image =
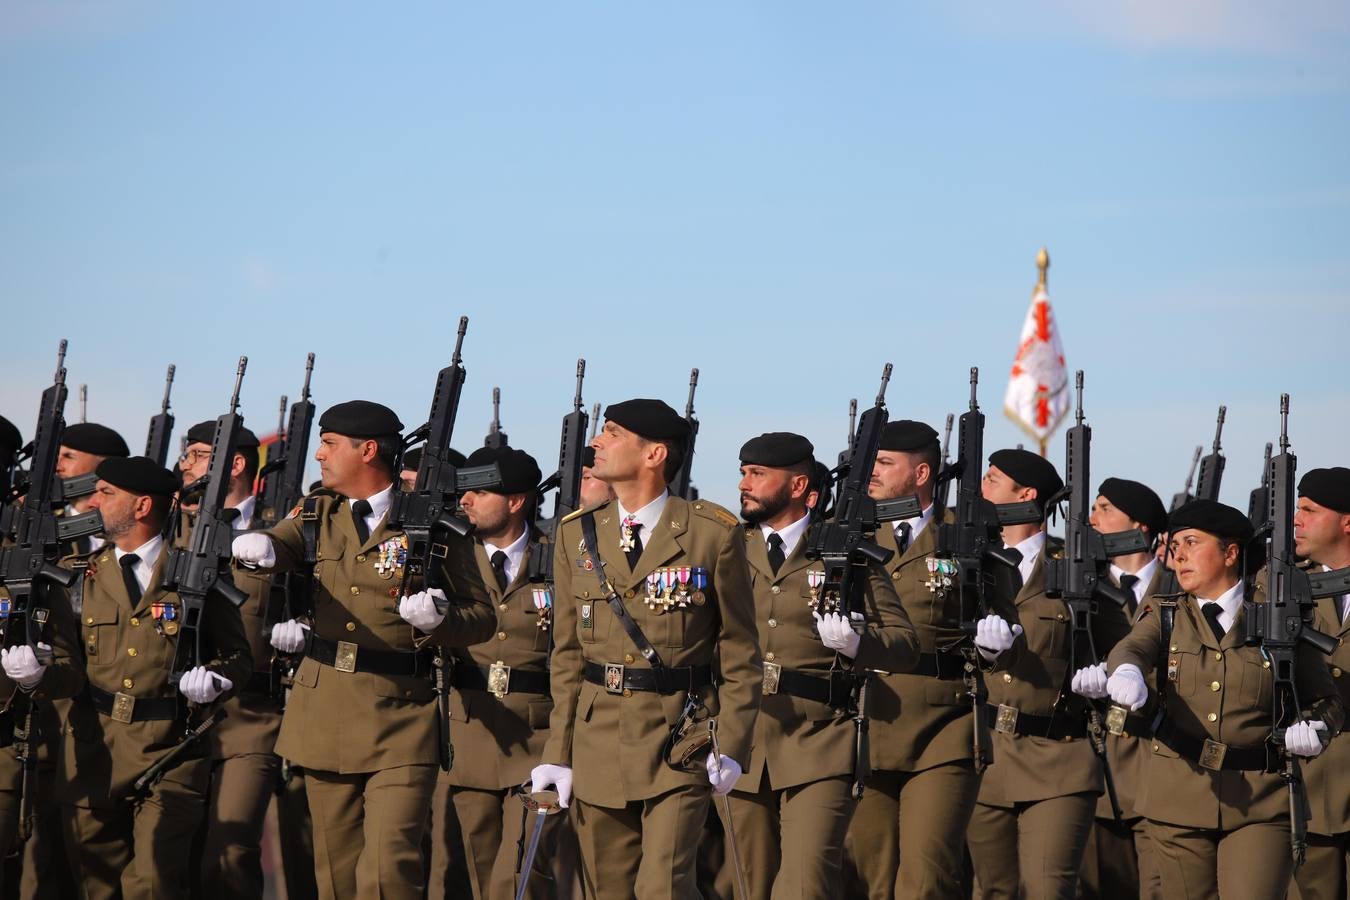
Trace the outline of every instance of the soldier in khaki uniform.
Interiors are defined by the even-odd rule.
[[[443,821],[450,803],[458,820],[475,900],[514,898],[526,809],[512,790],[521,787],[543,750],[552,706],[548,673],[552,615],[551,590],[536,562],[551,549],[531,524],[541,471],[532,456],[518,449],[483,447],[468,456],[467,467],[498,465],[501,483],[481,491],[467,491],[460,500],[466,515],[476,529],[475,554],[479,570],[497,612],[497,632],[486,642],[454,652],[452,714],[456,764],[438,780],[435,811]],[[564,816],[549,816],[545,824],[527,895],[535,899],[556,896],[551,864],[559,830],[566,828]],[[433,859],[449,850],[433,841]]]
[[[327,410],[320,419],[319,461],[324,487],[347,499],[324,495],[306,501],[306,507],[268,532],[248,533],[234,538],[236,560],[281,572],[302,566],[307,528],[313,528],[316,552],[312,624],[290,619],[273,627],[272,645],[285,653],[305,653],[295,675],[275,750],[303,768],[314,833],[315,867],[320,896],[327,898],[421,897],[425,885],[421,845],[435,783],[441,730],[432,680],[433,648],[426,645],[463,646],[486,640],[493,632],[494,614],[475,564],[471,539],[452,537],[445,543],[446,556],[436,556],[435,589],[413,584],[405,597],[400,589],[409,550],[407,536],[385,518],[394,498],[400,422],[389,408],[366,401],[349,401]]]
[[[1096,816],[1080,870],[1080,897],[1084,900],[1132,900],[1136,898],[1161,898],[1161,886],[1147,831],[1146,822],[1134,805],[1150,732],[1150,722],[1140,714],[1127,720],[1124,733],[1106,735],[1107,756],[1122,817],[1117,823],[1107,793],[1098,798]],[[1138,528],[1154,540],[1167,529],[1167,511],[1158,495],[1140,482],[1111,477],[1102,482],[1089,519],[1093,528],[1106,535]],[[1132,595],[1125,612],[1133,623],[1144,599],[1155,593],[1163,569],[1152,548],[1147,551],[1113,558],[1103,574]],[[1105,697],[1105,661],[1075,673],[1072,689],[1092,699]],[[1098,646],[1097,652],[1104,656],[1111,648]],[[1101,690],[1079,690],[1089,685]]]
[[[1020,552],[1023,584],[1011,610],[991,614],[978,623],[975,645],[991,664],[987,673],[988,699],[986,713],[992,732],[993,763],[984,774],[977,804],[968,832],[968,842],[982,898],[1073,898],[1097,799],[1103,788],[1101,767],[1086,736],[1086,701],[1070,692],[1071,627],[1065,602],[1045,596],[1044,573],[1047,554],[1060,552],[1058,547],[1048,546],[1043,523],[1003,527],[1003,544]],[[1026,450],[1000,450],[992,454],[982,488],[985,499],[997,504],[1037,499],[1042,504],[1063,485],[1051,462]],[[1097,646],[1109,646],[1129,628],[1126,616],[1118,611],[1115,620],[1094,616],[1094,636]]]
[[[1306,863],[1296,871],[1297,893],[1304,900],[1328,900],[1350,896],[1350,884],[1347,880],[1347,856],[1350,852],[1350,741],[1343,737],[1331,742],[1324,753],[1306,764],[1304,773],[1311,810]],[[1301,479],[1298,488],[1300,497],[1294,522],[1296,552],[1320,568],[1335,570],[1350,566],[1350,469],[1339,467],[1309,470]],[[1343,705],[1350,704],[1350,647],[1350,594],[1318,600],[1314,628],[1337,638],[1337,649],[1327,660]]]
[[[749,756],[760,692],[760,659],[743,532],[736,517],[712,503],[669,496],[665,484],[679,469],[688,433],[688,423],[661,400],[634,400],[609,406],[603,431],[595,437],[595,475],[612,486],[618,499],[567,517],[558,526],[555,561],[555,619],[551,687],[555,705],[541,763],[531,774],[535,791],[555,784],[564,803],[572,802],[587,897],[696,898],[695,856],[710,800],[709,785],[722,794],[730,790]],[[691,692],[717,720],[721,754],[696,753],[692,770],[667,765],[662,752]],[[666,668],[661,682],[610,607],[603,589],[600,568]],[[583,547],[583,523],[593,515],[600,561]]]
[[[1249,642],[1244,600],[1243,547],[1252,538],[1252,526],[1240,511],[1203,498],[1186,504],[1170,515],[1169,526],[1172,560],[1183,593],[1175,598],[1175,622],[1169,639],[1164,643],[1160,598],[1149,598],[1131,632],[1110,653],[1108,691],[1114,702],[1134,711],[1144,706],[1151,689],[1144,673],[1155,674],[1160,660],[1165,665],[1162,719],[1152,743],[1136,806],[1148,820],[1165,897],[1281,897],[1287,891],[1292,873],[1288,793],[1271,754],[1273,676],[1260,647]],[[1323,658],[1309,645],[1300,646],[1295,676],[1305,719],[1290,727],[1285,738],[1290,753],[1314,757],[1343,724],[1344,707]]]
[[[281,720],[280,707],[271,694],[269,663],[273,653],[268,640],[272,623],[266,620],[273,582],[267,574],[235,564],[232,572],[235,583],[249,598],[239,610],[251,650],[254,670],[223,704],[222,720],[205,736],[212,765],[206,817],[198,836],[200,868],[198,889],[203,897],[262,898],[264,887],[261,857],[262,826],[281,760],[273,752]],[[256,498],[252,492],[259,464],[259,441],[251,430],[241,427],[231,468],[226,506],[238,515],[231,524],[237,533],[256,527]],[[207,474],[216,422],[211,419],[189,428],[180,466],[186,485]]]
[[[246,679],[252,663],[237,609],[213,597],[204,605],[201,627],[203,664],[185,673],[178,685],[171,681],[183,608],[179,597],[160,586],[167,549],[160,533],[178,480],[146,457],[102,461],[92,507],[101,511],[109,544],[83,558],[78,590],[80,635],[71,628],[54,628],[54,662],[44,668],[27,646],[4,653],[5,671],[38,701],[73,697],[63,732],[56,795],[62,809],[68,855],[84,898],[159,898],[187,894],[189,847],[202,811],[209,767],[201,746],[192,748],[144,797],[133,798],[133,781],[181,740],[187,708],[182,699],[207,704]]]
[[[763,694],[748,766],[730,798],[729,810],[739,842],[751,899],[823,897],[837,891],[840,883],[845,836],[856,805],[852,795],[857,748],[856,727],[848,707],[852,676],[869,668],[895,672],[910,669],[918,659],[918,639],[889,579],[879,565],[870,566],[861,615],[866,622],[861,633],[855,632],[847,615],[821,609],[816,595],[825,571],[805,556],[806,534],[813,520],[807,504],[814,464],[812,444],[799,434],[769,432],[742,446],[740,494],[745,543],[764,664]]]
[[[888,900],[892,897],[949,898],[963,896],[962,863],[965,831],[976,800],[980,780],[973,763],[973,723],[963,675],[964,658],[954,648],[963,641],[959,593],[941,587],[939,574],[928,571],[937,545],[933,487],[941,457],[937,433],[925,423],[898,419],[885,427],[869,491],[875,501],[917,495],[923,511],[919,517],[884,525],[876,534],[876,543],[895,554],[884,567],[917,631],[920,653],[917,666],[909,672],[888,671],[873,678],[869,701],[872,770],[848,835],[849,866],[855,882],[849,885],[849,895]],[[1000,602],[1011,603],[1011,593]]]

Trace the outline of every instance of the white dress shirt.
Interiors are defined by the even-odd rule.
[[[530,534],[529,528],[527,526],[518,538],[506,547],[499,547],[487,541],[482,542],[489,561],[497,551],[505,552],[507,558],[504,570],[508,585],[514,582],[519,571],[528,546]]]
[[[250,528],[255,511],[257,500],[256,495],[249,495],[234,508],[238,514],[236,519],[231,523],[234,530],[243,531]]]
[[[154,567],[162,550],[163,540],[160,535],[156,535],[133,551],[125,551],[119,548],[115,548],[115,556],[119,564],[122,558],[130,552],[134,552],[139,557],[139,561],[132,567],[132,571],[140,587],[143,594],[148,591]]]
[[[900,544],[900,526],[907,522],[910,527],[909,544],[913,544],[918,537],[933,518],[933,503],[926,506],[919,516],[907,519],[897,520],[893,525],[897,543]]]
[[[664,508],[670,496],[668,490],[663,490],[661,494],[640,509],[630,514],[623,506],[621,502],[616,500],[621,523],[631,515],[635,522],[642,526],[638,534],[644,548],[648,544],[656,526],[660,523]]]
[[[1031,536],[1016,545],[1014,549],[1018,550],[1022,554],[1022,559],[1018,565],[1019,570],[1023,584],[1027,582],[1037,559],[1043,550],[1046,542],[1046,535],[1044,531],[1037,531]]]
[[[371,505],[371,512],[363,518],[369,533],[373,534],[387,513],[392,503],[393,488],[392,483],[389,487],[365,499]],[[348,498],[348,503],[354,503],[356,498]]]
[[[1208,602],[1216,602],[1221,606],[1222,611],[1218,618],[1219,623],[1226,633],[1231,630],[1238,611],[1241,607],[1244,599],[1243,581],[1239,579],[1234,585],[1217,598],[1196,598],[1202,612],[1204,604]]]
[[[777,532],[782,541],[784,558],[790,557],[810,524],[810,512]],[[764,523],[760,525],[761,530],[767,545],[769,536],[774,533],[774,529]]]
[[[1127,572],[1113,563],[1109,565],[1110,573],[1119,585],[1121,576],[1128,574],[1139,578],[1132,588],[1135,598],[1136,604],[1141,603],[1144,598],[1145,592],[1152,580],[1158,565],[1157,557],[1152,557],[1145,565],[1135,572]]]

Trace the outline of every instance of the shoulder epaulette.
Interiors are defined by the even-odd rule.
[[[596,507],[584,507],[574,511],[561,519],[559,524],[563,524],[576,519],[585,513],[593,509],[597,509],[605,504],[601,504]]]
[[[740,520],[724,508],[717,504],[707,501],[694,501],[691,505],[695,513],[703,517],[717,522],[725,527],[732,528],[740,524]]]

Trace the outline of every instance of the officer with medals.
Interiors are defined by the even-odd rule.
[[[594,475],[612,486],[617,499],[566,516],[555,535],[554,653],[550,678],[554,707],[541,764],[532,773],[532,789],[557,788],[562,804],[572,804],[587,897],[697,897],[695,858],[712,791],[724,794],[735,784],[750,750],[760,692],[760,659],[743,530],[735,516],[715,504],[670,496],[666,484],[679,470],[689,432],[687,420],[660,400],[638,399],[610,405],[602,431],[594,439]],[[707,739],[710,716],[715,716],[721,752],[714,755]]]
[[[986,716],[992,731],[993,764],[985,771],[967,835],[979,891],[986,897],[1073,898],[1098,795],[1104,790],[1102,770],[1086,734],[1086,701],[1070,691],[1071,622],[1064,600],[1045,596],[1046,554],[1060,554],[1062,546],[1049,544],[1045,532],[1046,502],[1064,486],[1052,463],[1030,451],[1013,449],[994,452],[981,487],[985,499],[997,504],[1035,500],[1041,508],[1041,522],[1003,527],[1004,546],[1018,550],[1023,583],[1011,609],[988,615],[977,624],[976,646],[989,667],[985,676],[988,693]],[[1110,646],[1129,628],[1125,614],[1105,603],[1091,623],[1096,646]]]
[[[1091,900],[1098,898],[1162,898],[1161,885],[1145,821],[1136,808],[1137,793],[1151,735],[1151,723],[1142,714],[1125,719],[1118,735],[1114,730],[1106,736],[1106,753],[1122,818],[1117,823],[1108,795],[1104,792],[1097,802],[1096,816],[1080,869],[1080,899]],[[1167,528],[1167,509],[1155,492],[1138,481],[1112,477],[1102,481],[1091,511],[1090,526],[1104,535],[1139,529],[1155,544]],[[1133,623],[1144,599],[1156,593],[1164,569],[1152,546],[1143,552],[1113,557],[1102,575],[1130,593],[1125,611]],[[1079,668],[1070,684],[1075,692],[1092,699],[1105,698],[1106,667],[1104,659],[1097,666]],[[1096,651],[1104,657],[1111,648],[1098,646]]]
[[[163,533],[178,479],[146,457],[107,458],[95,469],[99,479],[90,507],[100,511],[108,544],[82,559],[78,636],[54,615],[54,661],[48,667],[25,645],[3,652],[5,672],[36,699],[73,698],[64,728],[55,794],[61,805],[68,857],[83,898],[156,898],[185,895],[188,891],[190,846],[204,807],[210,764],[199,744],[186,752],[144,796],[133,796],[133,782],[182,740],[187,702],[206,705],[248,678],[253,663],[237,609],[213,597],[202,609],[200,664],[172,683],[182,609],[178,595],[161,587],[166,548]]]
[[[440,729],[432,672],[435,647],[469,646],[492,636],[495,616],[474,560],[472,539],[451,536],[434,560],[437,588],[425,589],[415,583],[402,593],[408,536],[385,520],[396,486],[401,424],[391,409],[370,401],[351,401],[331,407],[319,419],[320,439],[316,454],[325,488],[335,493],[308,497],[301,509],[269,531],[243,534],[233,540],[236,561],[283,573],[304,565],[306,543],[314,548],[313,620],[279,622],[272,630],[271,645],[285,653],[301,653],[275,751],[305,769],[305,785],[313,824],[316,879],[321,898],[366,896],[421,898],[425,882],[421,845],[436,780]]]
[[[1347,879],[1347,859],[1350,854],[1350,741],[1343,738],[1330,742],[1324,753],[1309,761],[1303,770],[1311,809],[1306,862],[1295,873],[1298,895],[1304,900],[1328,900],[1350,896],[1350,883]],[[1311,469],[1299,480],[1299,501],[1294,521],[1296,553],[1312,563],[1315,570],[1337,570],[1350,566],[1350,467]],[[1344,706],[1350,703],[1350,652],[1346,640],[1350,635],[1350,594],[1318,600],[1314,628],[1337,639],[1336,650],[1326,659]]]
[[[1259,645],[1248,640],[1244,574],[1256,566],[1244,550],[1254,532],[1246,515],[1216,501],[1197,499],[1172,512],[1169,521],[1170,556],[1183,594],[1147,599],[1130,633],[1109,654],[1107,690],[1113,702],[1133,711],[1142,708],[1155,684],[1164,683],[1163,709],[1139,789],[1137,808],[1148,821],[1165,896],[1282,897],[1288,889],[1292,872],[1289,794],[1271,754],[1273,675]],[[1288,729],[1284,745],[1296,756],[1315,757],[1344,724],[1344,706],[1322,655],[1308,644],[1298,647],[1295,678],[1304,718]],[[1163,603],[1176,605],[1170,636],[1164,638]],[[1160,660],[1168,668],[1157,678]]]
[[[852,795],[857,747],[853,714],[855,680],[866,668],[897,672],[909,670],[918,659],[918,639],[887,573],[878,565],[870,564],[863,607],[864,627],[856,632],[846,610],[826,609],[818,594],[825,574],[820,564],[805,558],[806,533],[813,520],[808,504],[814,469],[813,446],[804,436],[776,431],[751,439],[740,450],[740,501],[763,663],[762,699],[747,769],[718,815],[733,817],[725,831],[737,836],[750,898],[829,896],[839,889],[845,839],[856,804]]]
[[[264,887],[261,856],[263,822],[281,761],[273,752],[281,720],[281,711],[271,692],[268,664],[273,652],[268,640],[272,623],[266,620],[272,589],[271,577],[264,573],[235,564],[232,573],[234,583],[249,596],[239,611],[251,649],[254,670],[223,704],[223,718],[205,735],[211,761],[211,778],[206,817],[198,837],[200,867],[199,887],[202,897],[262,898]],[[237,513],[231,527],[238,533],[257,527],[253,488],[259,465],[259,440],[250,429],[240,428],[224,507]],[[209,420],[190,427],[179,465],[185,484],[190,485],[207,474],[217,422]],[[190,535],[191,517],[185,515],[183,532]]]
[[[443,821],[450,803],[459,822],[474,898],[514,898],[524,819],[522,804],[512,791],[526,780],[544,748],[552,706],[548,673],[552,618],[552,590],[539,563],[552,548],[532,525],[541,473],[535,459],[520,449],[483,447],[468,456],[467,467],[497,465],[501,477],[497,484],[462,494],[461,505],[475,529],[475,558],[496,610],[496,633],[486,642],[454,651],[452,716],[456,750],[456,765],[439,779],[434,815]],[[547,817],[532,873],[520,873],[531,880],[527,896],[541,898],[557,895],[550,869],[558,830],[565,827],[565,816]],[[448,851],[433,838],[433,870]],[[430,894],[444,897],[444,891],[432,883]]]
[[[920,650],[917,666],[905,673],[892,669],[874,678],[869,700],[872,770],[848,834],[849,874],[862,883],[850,883],[849,896],[936,898],[963,897],[962,875],[965,832],[978,794],[980,777],[974,768],[971,709],[964,678],[964,658],[955,648],[966,639],[961,627],[960,598],[950,561],[935,558],[939,523],[952,520],[950,511],[934,509],[935,482],[942,458],[937,432],[922,421],[896,420],[885,425],[868,493],[877,502],[916,495],[923,512],[917,517],[884,524],[875,535],[876,543],[894,554],[884,567],[917,631]],[[1006,606],[1009,596],[989,600]]]

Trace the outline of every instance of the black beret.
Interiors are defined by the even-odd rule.
[[[582,450],[581,459],[582,468],[593,468],[595,463],[595,449],[588,445]]]
[[[423,446],[417,446],[408,450],[403,454],[402,461],[402,469],[407,470],[414,470],[419,467],[423,451]]]
[[[1155,536],[1168,528],[1168,517],[1166,508],[1157,494],[1152,489],[1139,482],[1115,477],[1104,479],[1097,493],[1104,497],[1133,520],[1142,524]]]
[[[335,405],[324,412],[319,421],[320,433],[331,431],[345,436],[357,438],[374,438],[400,434],[403,426],[393,411],[384,405],[364,400],[354,400]]]
[[[0,416],[0,455],[12,455],[22,448],[23,444],[21,435],[17,427],[7,418]]]
[[[1311,469],[1301,477],[1298,487],[1298,496],[1305,496],[1322,506],[1344,514],[1350,514],[1350,468],[1342,467]]]
[[[197,424],[188,429],[187,436],[189,443],[201,443],[210,444],[214,437],[216,424],[216,420],[212,419]],[[241,451],[259,447],[259,441],[255,434],[249,429],[241,426],[239,431],[236,449]]]
[[[108,427],[94,423],[77,423],[68,426],[62,431],[61,445],[79,451],[105,457],[128,457],[130,453],[128,446],[119,434]]]
[[[1200,498],[1188,502],[1171,513],[1169,519],[1169,532],[1173,535],[1185,529],[1195,529],[1223,538],[1236,540],[1244,544],[1252,538],[1254,529],[1246,514],[1230,506],[1211,500]]]
[[[1036,453],[1023,449],[1004,449],[993,452],[989,458],[990,464],[997,467],[1022,486],[1037,489],[1037,501],[1043,507],[1051,497],[1063,487],[1063,482],[1051,462]]]
[[[179,487],[179,479],[170,471],[144,456],[122,458],[116,457],[106,459],[99,463],[95,471],[98,478],[116,487],[138,495],[152,495],[171,496]]]
[[[798,434],[787,432],[770,432],[751,439],[744,444],[740,450],[740,460],[742,464],[781,468],[793,466],[813,458],[813,446],[808,439]]]
[[[661,400],[653,399],[632,399],[608,406],[605,411],[605,418],[648,440],[686,439],[689,434],[689,424],[677,411]]]
[[[888,451],[917,452],[934,447],[938,444],[938,436],[936,431],[925,423],[912,420],[895,420],[887,423],[882,432],[879,449]]]
[[[501,479],[500,485],[483,489],[494,493],[509,494],[529,493],[535,490],[542,478],[540,469],[534,458],[524,451],[514,448],[490,448],[484,447],[476,450],[470,454],[465,463],[467,468],[497,464]]]

